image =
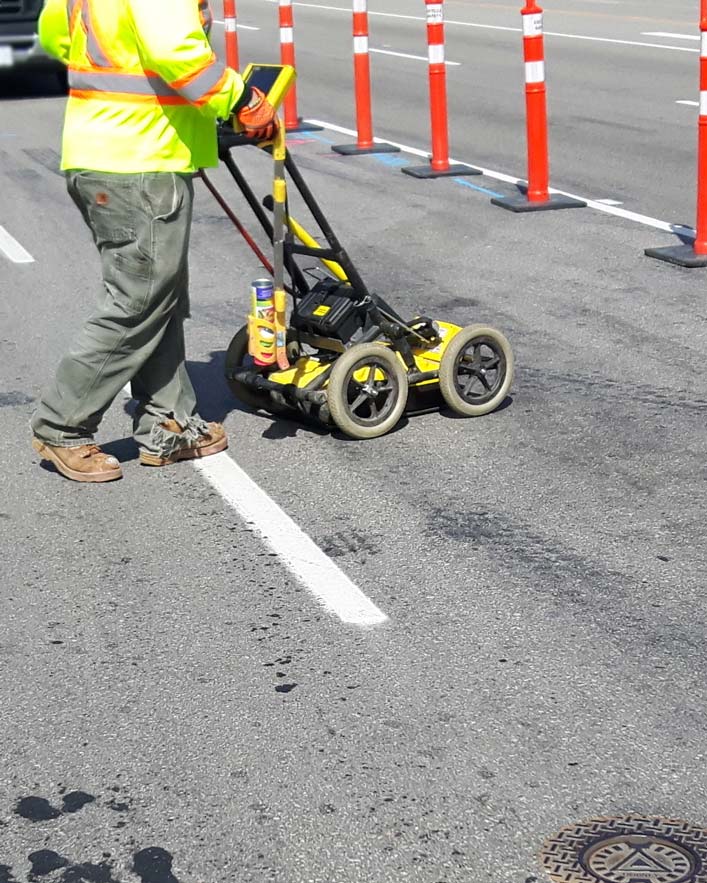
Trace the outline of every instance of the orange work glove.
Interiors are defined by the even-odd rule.
[[[252,87],[252,97],[248,104],[238,110],[236,114],[238,121],[243,127],[246,135],[260,141],[271,140],[277,130],[277,122],[276,111],[268,101],[264,93],[256,87]]]

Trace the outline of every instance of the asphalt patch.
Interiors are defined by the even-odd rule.
[[[27,820],[34,822],[50,821],[58,818],[62,815],[76,813],[86,805],[95,801],[95,796],[81,791],[74,791],[64,795],[62,799],[62,805],[60,809],[52,806],[46,798],[35,796],[27,796],[18,799],[15,809],[15,814]]]
[[[140,851],[133,856],[133,869],[143,883],[180,883],[172,872],[173,857],[170,853],[160,847],[150,847]]]

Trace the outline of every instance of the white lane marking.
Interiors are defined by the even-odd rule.
[[[249,26],[238,23],[236,26],[238,30],[260,31],[260,27]],[[222,20],[214,19],[214,24],[224,25],[226,21]]]
[[[690,34],[691,35],[669,32],[642,32],[641,36],[648,36],[666,38],[680,39],[694,41],[700,41],[700,35]]]
[[[589,207],[602,212],[660,230],[695,239],[695,229],[684,225],[673,224],[596,200],[553,188],[549,188],[550,192],[585,201]],[[450,158],[450,163],[458,164],[479,169],[483,174],[490,178],[514,185],[525,184],[524,180],[508,174],[485,168],[477,163],[472,164],[459,160]],[[429,159],[430,152],[385,139],[375,137],[373,142],[388,144],[398,147],[402,152]],[[354,137],[357,133],[353,130],[320,120],[312,119],[306,119],[307,123],[318,125],[337,133]]]
[[[690,100],[676,100],[676,104],[699,107],[699,103],[698,101]]]
[[[608,198],[600,199],[594,201],[603,205],[614,206],[620,206],[624,204],[620,201],[618,201]]]
[[[368,52],[410,59],[428,62],[428,58],[427,57],[404,53],[380,49],[375,49],[371,48]],[[450,61],[445,61],[445,64],[449,66],[461,66],[461,63]]]
[[[35,260],[30,253],[15,239],[9,233],[4,227],[0,226],[0,251],[5,254],[7,258],[14,263],[31,263]]]
[[[195,467],[236,511],[244,521],[252,525],[266,543],[278,556],[283,563],[322,604],[344,622],[363,626],[384,623],[388,618],[313,541],[224,451],[194,463]]]
[[[344,622],[359,625],[377,625],[389,619],[296,524],[224,451],[201,461],[194,461],[194,465],[242,519],[254,527],[266,543],[305,587]],[[130,383],[123,386],[123,392],[128,399],[132,397]]]
[[[688,47],[617,39],[611,38],[572,34],[560,32],[545,31],[545,36],[555,37],[611,44],[687,52],[699,52],[699,50]],[[466,27],[518,33],[522,33],[522,28],[475,23],[466,21],[446,19],[444,25]],[[427,18],[420,16],[382,12],[369,10],[369,16],[385,17],[402,20],[419,21],[424,22]],[[305,7],[331,11],[337,11],[350,14],[350,9],[328,5],[303,2],[293,2],[293,6]],[[271,3],[277,3],[279,0],[266,0]]]

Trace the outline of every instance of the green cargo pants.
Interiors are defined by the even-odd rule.
[[[42,397],[30,424],[36,437],[50,445],[66,447],[90,443],[105,412],[127,383],[137,404],[133,424],[135,440],[148,450],[165,456],[193,442],[208,429],[196,412],[196,396],[185,367],[184,320],[189,314],[188,277],[188,251],[193,202],[192,176],[170,173],[114,174],[86,171],[68,171],[67,188],[92,233],[101,258],[104,288],[97,307],[59,365],[54,383]],[[184,429],[180,434],[169,432],[159,425],[171,417]]]

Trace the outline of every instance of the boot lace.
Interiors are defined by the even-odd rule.
[[[103,453],[98,445],[93,444],[85,446],[85,451],[81,454],[82,458],[87,459],[97,454]]]

